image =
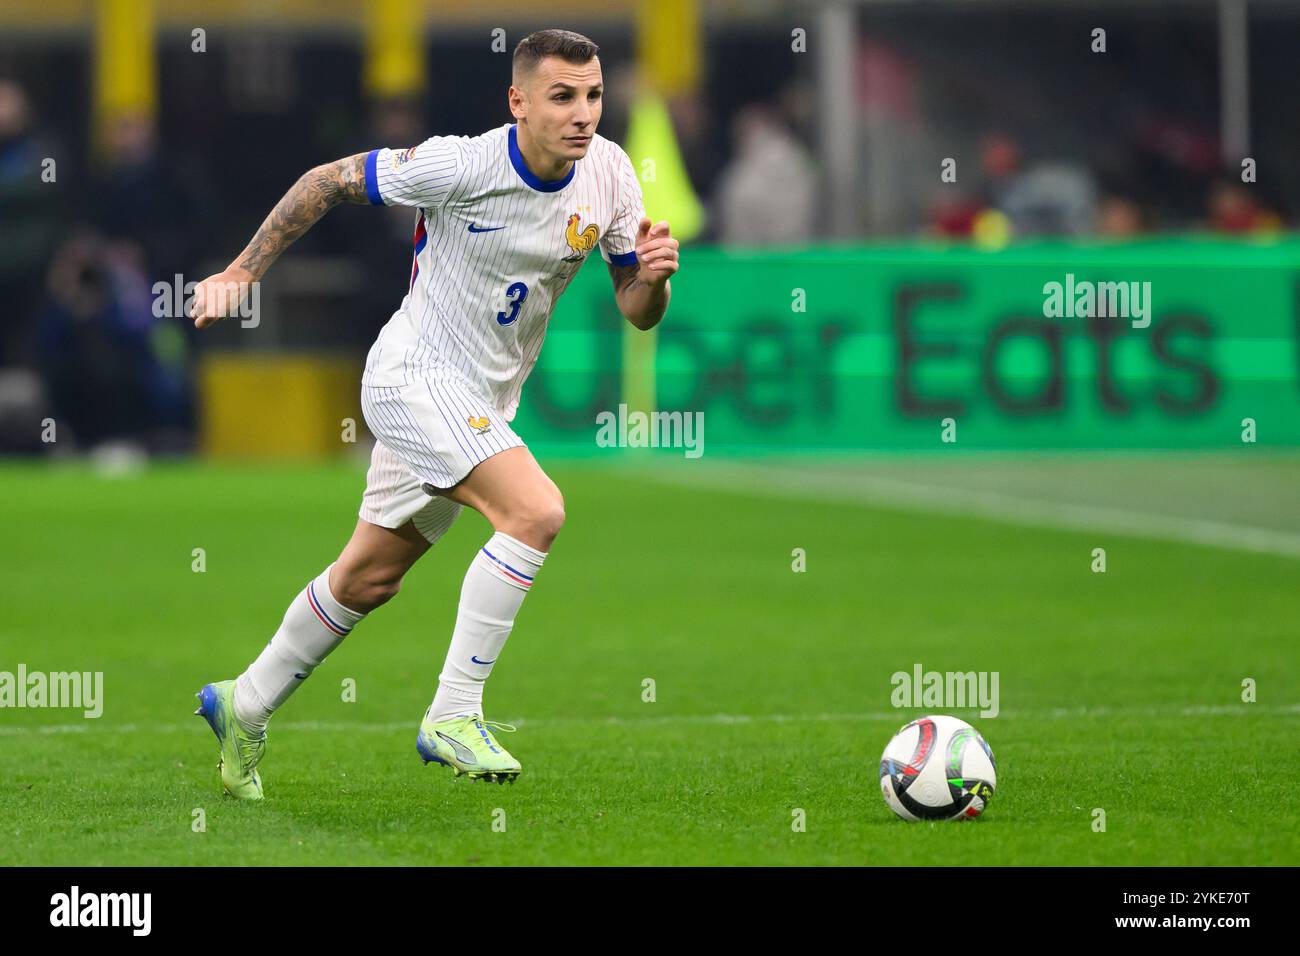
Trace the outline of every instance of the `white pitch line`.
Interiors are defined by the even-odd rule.
[[[657,717],[560,717],[517,719],[504,721],[519,726],[546,728],[559,725],[593,725],[653,728],[668,725],[734,725],[780,723],[836,723],[890,721],[906,722],[914,716],[909,708],[902,711],[881,711],[832,714],[726,714],[668,715]],[[1094,717],[1184,717],[1243,716],[1260,713],[1277,715],[1300,714],[1300,703],[1283,705],[1243,704],[1115,708],[1101,706],[1028,710],[1002,709],[997,718],[981,718],[987,720],[1076,719]],[[98,733],[171,733],[191,730],[207,732],[203,722],[183,722],[142,725],[134,723],[114,724],[89,719],[80,723],[0,727],[0,737]],[[374,723],[335,721],[298,721],[273,724],[275,731],[362,733],[393,733],[418,729],[418,721]],[[958,713],[970,711],[978,721],[977,708],[957,708]]]
[[[980,518],[1031,527],[1109,533],[1300,559],[1300,534],[1232,523],[1101,506],[1028,498],[1000,492],[957,488],[867,475],[850,476],[772,467],[713,462],[698,468],[646,469],[637,476],[669,484],[699,486],[736,493],[751,493],[806,500],[813,496],[882,508]]]

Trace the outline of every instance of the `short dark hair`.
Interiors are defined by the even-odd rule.
[[[533,72],[544,57],[556,56],[574,64],[586,64],[598,54],[599,46],[586,37],[573,31],[557,29],[545,29],[530,34],[519,41],[513,53],[512,62],[512,81],[521,81]]]

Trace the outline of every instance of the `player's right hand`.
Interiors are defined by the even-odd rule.
[[[190,313],[196,328],[203,329],[233,315],[240,314],[241,305],[250,297],[254,276],[247,270],[233,265],[220,273],[212,275],[197,285],[194,292]]]

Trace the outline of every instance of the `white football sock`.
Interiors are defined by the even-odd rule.
[[[235,715],[246,727],[255,732],[264,731],[270,717],[365,615],[340,605],[332,595],[328,583],[332,564],[304,589],[290,605],[278,630],[258,657],[236,681],[234,703]]]
[[[470,712],[482,716],[483,687],[511,632],[517,613],[547,553],[536,550],[511,536],[497,531],[472,561],[463,583],[454,633],[439,680],[439,688],[426,715],[435,722]]]

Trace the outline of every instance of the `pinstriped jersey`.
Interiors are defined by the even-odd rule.
[[[554,305],[593,249],[599,247],[602,259],[620,265],[636,263],[635,238],[644,210],[642,192],[629,157],[618,144],[594,134],[585,157],[574,161],[568,173],[559,180],[540,180],[526,165],[518,148],[515,124],[506,124],[477,136],[436,136],[406,150],[376,149],[366,156],[366,183],[371,203],[415,207],[414,254],[408,292],[370,350],[362,382],[374,386],[403,386],[427,377],[460,377],[510,421],[515,415],[523,383],[535,365]]]

